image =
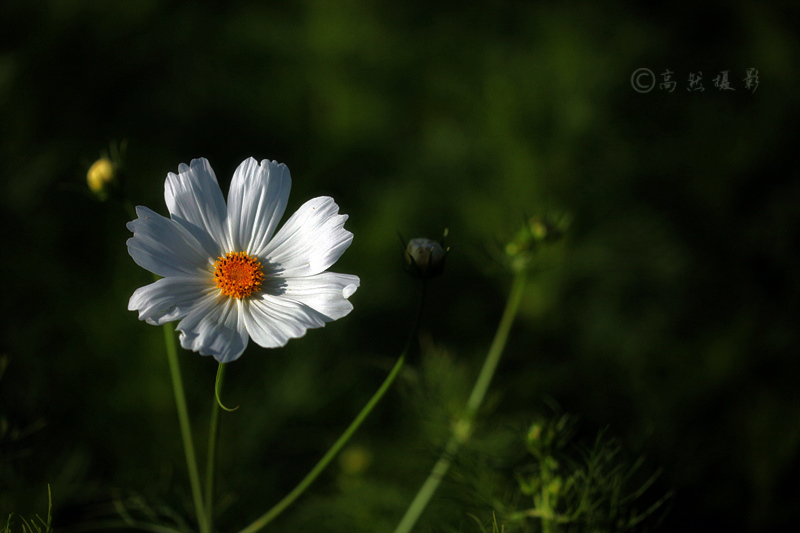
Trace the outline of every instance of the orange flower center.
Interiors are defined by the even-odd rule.
[[[216,285],[220,288],[223,295],[240,299],[247,297],[258,291],[264,278],[261,264],[256,258],[249,255],[245,252],[229,252],[223,257],[219,257],[214,266],[214,278]]]

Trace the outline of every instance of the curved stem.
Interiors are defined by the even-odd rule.
[[[181,432],[193,499],[197,517],[198,526],[201,533],[210,533],[210,528],[204,511],[200,485],[200,481],[189,419],[177,355],[174,331],[167,323],[164,327],[164,333],[167,355],[172,381]]]
[[[219,363],[215,384],[215,396],[218,406],[227,411],[231,412],[239,409],[239,405],[233,408],[229,408],[222,404],[220,397],[220,393],[222,386],[224,375],[225,363]]]
[[[260,530],[273,520],[299,497],[313,482],[345,445],[384,395],[400,372],[404,364],[406,356],[412,345],[414,340],[418,333],[425,296],[426,283],[423,279],[421,283],[419,301],[415,315],[410,336],[400,356],[389,374],[376,392],[340,437],[312,469],[293,490],[267,512],[238,533],[254,533]]]
[[[496,333],[478,377],[468,400],[464,414],[455,425],[453,433],[436,463],[396,528],[394,533],[406,533],[410,532],[433,496],[451,464],[461,445],[469,439],[473,426],[473,420],[482,403],[505,346],[524,291],[526,278],[525,272],[521,271],[516,273],[505,308]]]

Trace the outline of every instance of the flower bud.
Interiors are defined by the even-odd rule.
[[[109,186],[115,182],[115,167],[109,159],[104,157],[92,164],[87,173],[87,184],[90,190],[101,198],[105,198],[107,194]]]
[[[535,423],[530,426],[528,431],[527,438],[529,445],[538,444],[541,438],[542,434],[542,425],[539,423]]]
[[[561,477],[558,476],[551,480],[547,487],[547,490],[552,496],[557,497],[561,491],[563,483]],[[556,467],[558,466],[556,462]]]
[[[513,271],[517,272],[527,269],[532,263],[535,257],[549,245],[555,244],[562,239],[570,222],[569,217],[565,214],[558,216],[552,215],[532,217],[516,232],[512,240],[505,245],[505,253],[509,261],[509,265]]]
[[[445,249],[440,242],[435,241],[425,238],[415,238],[410,240],[404,253],[405,267],[410,274],[420,278],[430,278],[438,276],[442,273],[446,256],[449,249]]]

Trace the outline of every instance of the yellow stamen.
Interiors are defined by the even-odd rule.
[[[258,259],[249,255],[245,252],[229,252],[223,257],[219,257],[214,266],[214,279],[222,294],[239,299],[246,298],[259,290],[264,277],[261,264]]]

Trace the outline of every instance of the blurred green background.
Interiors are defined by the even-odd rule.
[[[427,474],[446,435],[448,405],[460,405],[477,373],[500,316],[509,281],[493,258],[527,216],[552,210],[569,212],[574,220],[561,255],[541,267],[531,284],[492,389],[493,399],[475,439],[518,433],[550,404],[579,416],[587,437],[607,426],[632,457],[643,455],[650,473],[662,467],[654,496],[675,489],[664,529],[748,531],[782,530],[795,522],[800,496],[800,363],[798,359],[800,196],[796,154],[798,117],[798,8],[796,3],[662,2],[635,8],[619,2],[295,2],[4,1],[0,7],[0,222],[4,247],[0,355],[6,368],[0,379],[0,515],[46,513],[48,483],[52,486],[55,525],[72,526],[109,513],[109,501],[134,495],[188,517],[189,493],[160,328],[148,326],[126,309],[129,295],[152,278],[126,254],[127,215],[117,203],[96,201],[85,189],[85,170],[114,143],[128,143],[122,170],[129,199],[166,215],[162,186],[167,173],[196,157],[208,157],[226,193],[234,169],[247,156],[285,161],[294,176],[288,214],[312,196],[332,195],[349,219],[355,242],[333,270],[361,276],[352,314],[276,351],[251,347],[227,372],[225,402],[242,408],[223,416],[219,463],[220,531],[244,526],[284,495],[312,466],[377,388],[405,342],[414,298],[413,281],[400,271],[398,235],[438,237],[447,226],[452,249],[445,276],[432,283],[423,323],[423,360],[440,370],[426,373],[417,357],[365,425],[346,453],[275,526],[284,531],[390,531]],[[464,509],[488,522],[493,507],[462,474],[443,486],[419,531],[479,531]],[[216,364],[197,354],[180,353],[199,450],[203,451]],[[637,93],[630,76],[639,67],[673,71],[677,89]],[[735,91],[719,91],[712,79],[725,69]],[[704,92],[688,92],[688,75],[702,71]],[[744,89],[747,68],[759,70],[756,92]]]

